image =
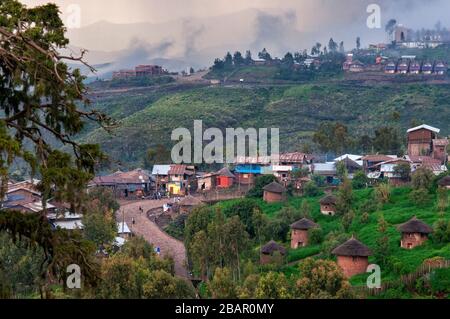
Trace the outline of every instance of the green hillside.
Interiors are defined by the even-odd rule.
[[[446,85],[400,84],[364,86],[342,82],[334,84],[314,84],[278,86],[274,85],[260,86],[179,88],[175,85],[141,91],[131,91],[112,96],[102,95],[94,100],[93,106],[111,115],[120,122],[120,127],[116,129],[112,136],[101,130],[89,126],[82,138],[90,142],[100,143],[103,149],[115,160],[125,162],[130,166],[141,165],[147,149],[159,144],[172,145],[170,138],[172,130],[179,127],[191,128],[195,119],[202,119],[205,127],[256,127],[280,127],[282,151],[298,150],[304,142],[310,139],[313,133],[323,121],[340,121],[349,127],[353,135],[371,134],[376,127],[392,123],[392,112],[399,112],[401,129],[406,130],[413,120],[424,122],[442,129],[442,133],[446,135],[450,133],[450,87]]]
[[[343,217],[335,216],[326,216],[320,213],[319,199],[324,195],[313,197],[292,197],[285,203],[266,204],[262,199],[255,200],[256,204],[270,220],[280,219],[284,220],[287,215],[281,216],[288,208],[295,214],[302,213],[302,203],[307,202],[310,209],[310,218],[321,226],[323,239],[321,243],[298,249],[290,249],[290,235],[286,236],[283,245],[288,249],[287,266],[280,266],[277,270],[283,273],[294,282],[299,274],[298,264],[304,259],[310,257],[337,260],[334,256],[327,254],[338,245],[339,241],[346,240],[353,235],[370,248],[372,252],[377,252],[377,241],[380,236],[379,227],[379,221],[382,216],[388,225],[386,233],[389,239],[388,247],[385,252],[388,259],[387,265],[381,268],[382,283],[397,282],[400,276],[413,273],[420,267],[425,260],[435,258],[450,259],[450,245],[446,243],[439,243],[432,239],[428,241],[423,245],[412,250],[407,250],[400,248],[400,242],[401,234],[396,227],[406,222],[415,216],[432,227],[439,219],[450,220],[450,206],[442,213],[436,207],[437,197],[435,193],[431,194],[427,205],[418,206],[410,200],[411,187],[392,188],[389,202],[385,204],[378,204],[373,189],[354,190],[352,208],[355,215],[347,232],[343,228]],[[213,207],[213,212],[217,208],[226,213],[228,208],[240,205],[241,200],[234,200],[220,203]],[[365,286],[367,277],[371,274],[367,273],[352,277],[350,281],[353,286]],[[369,259],[369,263],[381,264],[374,253]],[[335,242],[327,239],[330,234],[337,234],[339,239]],[[403,290],[400,297],[410,297]],[[259,245],[255,242],[255,251],[259,251]]]

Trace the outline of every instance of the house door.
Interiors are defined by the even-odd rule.
[[[304,247],[304,246],[303,242],[298,242],[298,247]]]

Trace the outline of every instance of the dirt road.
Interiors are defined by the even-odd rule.
[[[142,236],[155,247],[159,247],[161,250],[161,254],[165,256],[172,256],[175,263],[175,273],[179,276],[188,278],[188,273],[186,267],[186,251],[183,243],[164,232],[154,223],[147,218],[146,213],[151,209],[163,206],[168,200],[155,201],[157,200],[143,200],[145,201],[128,202],[130,203],[123,202],[120,209],[117,213],[117,220],[122,221],[122,211],[124,214],[126,223],[130,228],[132,232],[138,236]],[[142,207],[144,213],[139,212],[139,207]],[[133,217],[135,221],[134,226],[132,222]]]

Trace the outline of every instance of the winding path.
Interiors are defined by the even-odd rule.
[[[160,247],[162,256],[172,256],[175,264],[175,273],[179,276],[186,278],[189,278],[186,266],[186,251],[184,243],[170,236],[164,232],[153,222],[147,218],[146,214],[150,209],[161,207],[169,201],[166,200],[142,200],[144,201],[126,202],[122,202],[120,210],[117,213],[117,220],[121,221],[123,217],[122,212],[124,213],[125,221],[135,235],[144,237],[147,241],[155,247]],[[139,211],[139,207],[142,207],[144,214]],[[132,222],[133,217],[135,221],[134,226]]]

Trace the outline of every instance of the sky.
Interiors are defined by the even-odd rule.
[[[79,22],[75,28],[69,28],[68,36],[74,46],[85,48],[92,51],[90,58],[96,62],[119,59],[130,64],[137,60],[161,58],[184,60],[196,65],[209,65],[213,58],[227,51],[268,48],[276,55],[283,55],[286,50],[294,51],[309,48],[317,41],[326,44],[331,36],[337,41],[344,41],[347,47],[353,46],[357,36],[361,36],[363,45],[385,41],[384,26],[391,17],[411,28],[433,27],[438,21],[450,28],[450,1],[446,0],[51,0],[61,7],[63,22],[71,21],[73,5],[80,9]],[[378,29],[367,28],[367,7],[371,4],[379,4],[382,28]],[[20,0],[24,3],[31,6],[43,4],[50,0]]]

